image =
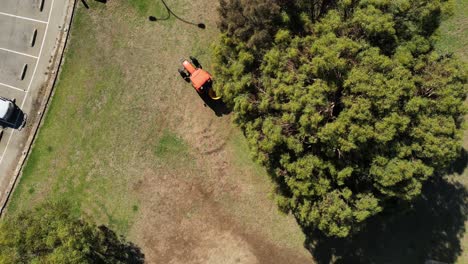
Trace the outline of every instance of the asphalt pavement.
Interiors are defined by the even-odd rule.
[[[14,101],[17,107],[13,116],[5,122],[0,122],[0,209],[12,189],[22,163],[25,158],[42,116],[43,108],[49,97],[51,89],[56,73],[63,49],[64,38],[68,36],[68,29],[75,0],[0,0],[0,96]]]

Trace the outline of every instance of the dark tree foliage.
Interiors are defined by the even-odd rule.
[[[273,38],[275,30],[275,24],[279,21],[280,8],[274,1],[266,0],[257,0],[253,6],[251,0],[228,1],[224,0],[220,0],[220,6],[219,11],[222,18],[219,24],[220,29],[229,35],[234,37],[246,44],[250,49],[257,49],[265,46],[266,43],[273,41]]]
[[[316,227],[329,236],[345,237],[359,228],[366,219],[381,212],[390,202],[401,200],[410,201],[420,194],[423,182],[446,167],[460,152],[467,74],[466,68],[450,55],[437,53],[434,47],[440,17],[449,10],[451,2],[443,0],[360,0],[320,1],[222,0],[220,41],[214,49],[217,90],[235,111],[236,121],[244,131],[256,159],[266,166],[277,183],[277,202],[285,212],[291,211],[302,225]]]
[[[125,241],[111,230],[104,226],[96,226],[81,219],[73,217],[67,204],[47,203],[33,210],[23,212],[15,217],[4,219],[0,225],[0,263],[98,263],[144,263],[144,256],[136,246]]]

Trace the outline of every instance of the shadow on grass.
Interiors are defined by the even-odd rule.
[[[100,261],[110,259],[119,263],[138,264],[144,264],[145,257],[140,248],[134,244],[130,242],[126,242],[122,237],[118,237],[114,231],[103,225],[98,227],[104,237],[103,238],[106,246],[105,251],[101,252],[95,252],[95,257],[92,259],[97,263],[101,263]]]
[[[216,116],[220,117],[224,115],[227,115],[231,113],[231,109],[227,107],[227,106],[222,100],[222,99],[215,100],[211,99],[207,93],[202,93],[204,94],[197,93],[204,102],[205,106],[210,108],[214,112]]]
[[[89,5],[86,0],[81,0],[81,2],[86,9],[89,9],[90,8]]]
[[[468,166],[468,154],[467,150],[463,149],[462,149],[458,157],[452,164],[449,169],[444,173],[448,175],[454,174],[461,175]]]
[[[86,9],[89,9],[90,7],[88,3],[87,4],[87,0],[81,0],[81,2]],[[105,4],[107,3],[107,0],[95,0],[93,1]]]
[[[209,107],[214,112],[216,116],[221,117],[221,116],[230,114],[232,111],[222,100],[222,98],[217,100],[212,99],[207,92],[214,87],[212,87],[212,82],[204,84],[205,92],[197,93],[203,101],[205,107]],[[179,74],[184,81],[190,84],[190,75],[187,71],[183,69],[179,69]],[[196,68],[203,69],[203,67],[197,58],[190,56],[190,60]]]
[[[206,27],[207,26],[203,23],[195,23],[187,20],[181,17],[174,13],[166,3],[164,0],[161,0],[161,1],[165,7],[167,12],[167,15],[164,17],[159,18],[155,16],[150,16],[148,17],[149,21],[153,22],[160,21],[168,20],[171,16],[171,15],[175,17],[178,20],[187,24],[193,25],[196,26],[201,29],[205,29]]]
[[[351,238],[345,239],[328,238],[314,231],[304,230],[308,236],[305,243],[306,248],[310,251],[317,263],[395,263],[404,264],[423,263],[428,260],[434,260],[453,264],[463,251],[460,240],[465,232],[464,223],[466,219],[468,192],[462,184],[446,180],[441,177],[437,177],[425,184],[422,194],[410,207],[403,205],[397,206],[390,212],[386,212],[370,220],[362,232]]]

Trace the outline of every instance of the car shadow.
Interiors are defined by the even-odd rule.
[[[0,120],[0,126],[4,128],[9,128],[16,129],[20,130],[25,126],[27,118],[26,114],[17,106],[15,104],[15,108],[13,113],[8,120]]]

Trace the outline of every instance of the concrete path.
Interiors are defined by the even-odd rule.
[[[51,93],[61,59],[73,11],[74,0],[1,0],[0,5],[0,96],[16,101],[17,108],[16,112],[10,120],[0,123],[1,128],[0,149],[0,214],[14,185],[22,165],[28,153]]]

